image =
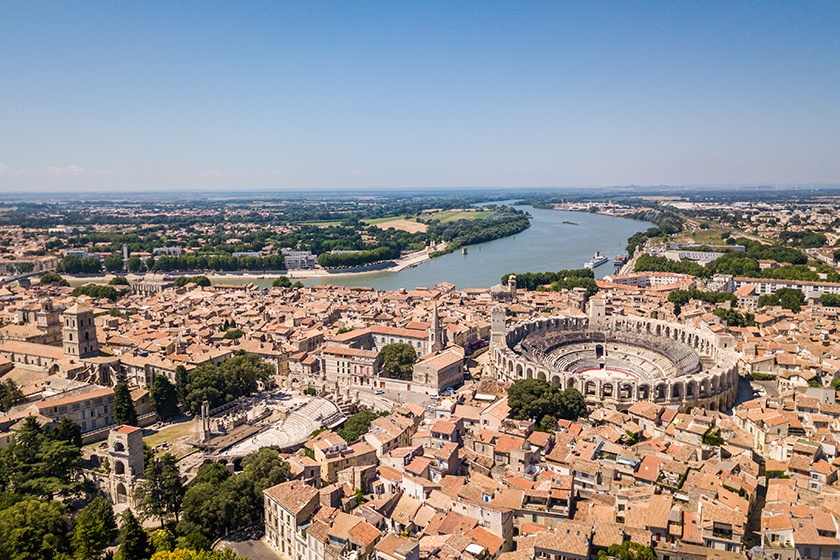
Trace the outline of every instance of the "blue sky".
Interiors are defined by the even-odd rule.
[[[195,2],[5,2],[0,7],[0,191],[57,190],[381,188],[840,183],[840,2]]]

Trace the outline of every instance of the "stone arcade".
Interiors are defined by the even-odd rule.
[[[630,316],[607,316],[598,299],[590,301],[589,315],[543,318],[515,324],[504,329],[503,311],[498,308],[493,311],[493,332],[491,348],[491,366],[496,378],[508,381],[531,378],[547,380],[563,389],[575,386],[589,402],[625,409],[638,400],[647,400],[664,405],[677,405],[683,411],[699,405],[714,411],[729,409],[735,402],[738,387],[737,354],[732,336],[715,334],[681,324]]]

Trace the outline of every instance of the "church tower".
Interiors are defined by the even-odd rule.
[[[85,358],[97,355],[99,350],[95,327],[93,310],[89,308],[75,304],[64,311],[63,317],[64,321],[63,328],[63,342],[64,354],[69,357]]]
[[[443,340],[443,333],[441,328],[437,305],[435,301],[432,316],[432,322],[429,335],[430,348],[430,352],[437,352],[443,349],[444,345]]]

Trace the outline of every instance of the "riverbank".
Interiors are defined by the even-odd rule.
[[[325,279],[334,277],[347,278],[384,273],[393,273],[417,266],[430,260],[432,252],[442,249],[447,244],[441,243],[433,247],[410,253],[394,261],[391,267],[343,272],[339,269],[335,270],[328,270],[321,268],[306,270],[276,271],[254,272],[256,271],[209,272],[193,271],[180,273],[151,273],[137,274],[133,273],[96,275],[62,275],[73,287],[89,283],[107,283],[116,276],[122,276],[128,279],[130,283],[143,282],[162,282],[166,276],[205,276],[214,284],[222,284],[230,282],[240,284],[252,281],[271,279],[281,276],[285,276],[292,280],[313,279]]]

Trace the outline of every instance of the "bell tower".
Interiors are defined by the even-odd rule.
[[[76,357],[83,358],[97,355],[99,350],[95,327],[93,310],[89,308],[75,304],[63,312],[63,342],[64,354],[69,357]]]
[[[444,345],[443,340],[443,333],[440,324],[440,320],[438,312],[437,303],[435,302],[432,315],[432,322],[429,335],[430,348],[430,352],[437,352],[443,349]]]

